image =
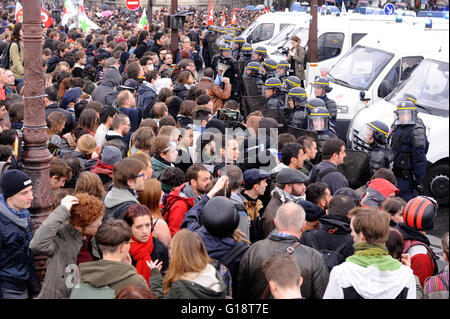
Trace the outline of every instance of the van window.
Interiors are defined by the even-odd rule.
[[[286,26],[293,25],[291,24],[282,24],[284,23],[280,24],[280,31],[283,30]]]
[[[342,49],[344,38],[344,33],[323,33],[318,39],[318,46],[317,44],[318,52],[318,61],[322,61],[333,58],[340,55]]]
[[[368,34],[366,33],[353,33],[352,36],[351,41],[351,45],[352,47],[360,40],[366,35]]]
[[[400,60],[398,60],[388,73],[380,84],[379,88],[378,89],[378,96],[382,98],[386,97],[396,86],[400,78],[400,64],[401,66]]]
[[[272,38],[274,31],[275,25],[272,23],[263,23],[259,25],[258,25],[249,36],[246,41],[250,43],[255,43],[268,40]]]
[[[411,73],[415,68],[423,59],[424,58],[420,56],[417,56],[413,57],[405,57],[402,59],[401,72],[401,79],[402,81],[409,77]]]

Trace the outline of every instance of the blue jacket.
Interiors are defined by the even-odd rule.
[[[31,219],[29,215],[25,218],[20,218],[15,214],[10,211],[2,195],[0,195],[0,287],[6,288],[19,291],[25,291],[27,288],[30,296],[36,293],[37,286],[36,277],[34,266],[33,255],[29,247],[29,244],[33,236],[31,228]],[[0,299],[3,297],[0,294]]]
[[[119,107],[119,111],[124,114],[128,116],[130,120],[130,124],[131,126],[129,132],[124,138],[125,142],[128,144],[130,143],[130,139],[132,134],[138,129],[142,118],[141,114],[138,109],[134,108],[127,108]]]
[[[156,101],[157,97],[156,89],[155,88],[150,86],[149,82],[144,81],[142,85],[139,87],[138,92],[138,99],[136,107],[140,111],[142,118],[150,118],[150,112],[153,105]]]

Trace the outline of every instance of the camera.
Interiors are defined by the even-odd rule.
[[[289,49],[290,48],[285,47],[287,48],[280,48],[280,50],[281,54],[286,55],[287,57]]]
[[[236,122],[239,121],[239,111],[235,110],[227,109],[218,109],[217,112],[217,119],[219,120],[228,121],[232,121]]]

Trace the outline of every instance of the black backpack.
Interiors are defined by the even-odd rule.
[[[10,48],[12,44],[12,43],[16,43],[20,53],[21,49],[19,43],[16,41],[11,41],[4,50],[1,56],[0,57],[0,67],[7,69],[9,69],[11,65],[10,56]]]
[[[332,172],[338,172],[338,169],[334,167],[330,167],[322,170],[319,170],[317,169],[317,165],[314,165],[311,171],[310,176],[308,183],[309,184],[316,182],[321,182],[324,177],[328,174]]]
[[[349,243],[345,240],[340,246],[333,250],[327,249],[319,249],[320,246],[317,240],[316,236],[311,236],[312,238],[311,244],[313,248],[320,252],[323,256],[325,262],[328,267],[329,272],[333,267],[338,265],[345,261],[345,260],[341,252]]]

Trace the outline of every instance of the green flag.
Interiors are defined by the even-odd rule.
[[[85,13],[83,11],[83,13],[79,15],[78,20],[79,27],[83,29],[84,33],[88,33],[91,29],[95,29],[94,30],[101,28],[100,27],[87,17]]]
[[[146,9],[144,7],[144,10],[139,21],[139,26],[144,30],[148,30],[148,21],[146,13]]]

